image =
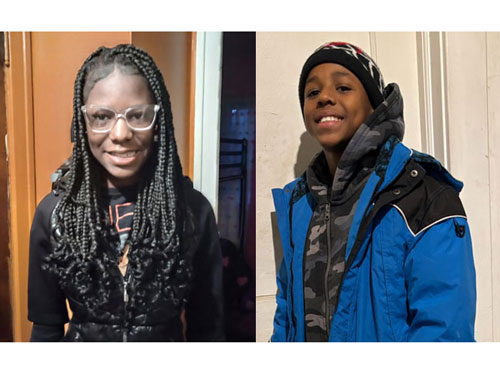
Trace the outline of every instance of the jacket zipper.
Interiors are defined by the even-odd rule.
[[[350,254],[346,261],[344,271],[342,275],[336,300],[335,306],[335,310],[337,310],[340,298],[340,293],[344,283],[345,275],[350,268],[362,244],[362,242],[367,230],[377,214],[381,209],[394,201],[403,197],[412,191],[414,187],[421,178],[417,179],[413,184],[409,184],[405,192],[401,193],[401,189],[397,195],[393,194],[387,194],[391,197],[384,198],[384,194],[387,189],[378,191],[380,186],[384,180],[382,177],[375,188],[375,192],[372,197],[370,204],[371,204],[371,208],[367,211],[363,217],[356,235],[356,238],[352,246]]]
[[[291,335],[289,341],[293,341],[295,339],[297,331],[296,323],[296,319],[293,307],[294,303],[293,291],[291,291],[291,322],[293,326],[294,334],[292,337]],[[293,260],[295,245],[294,245],[292,232],[290,232],[290,245],[291,249],[290,272],[290,284],[293,284],[294,279],[293,278]],[[289,224],[290,228],[292,226],[293,204],[290,205],[289,216]],[[288,340],[288,335],[287,338]]]
[[[376,214],[385,204],[378,206],[373,201],[372,203],[371,210],[364,216],[360,225],[360,228],[357,233],[355,241],[351,249],[351,252],[345,263],[344,271],[342,275],[336,300],[335,306],[335,310],[337,310],[340,297],[340,293],[342,289],[346,272],[348,271],[354,260],[362,243],[362,240],[366,233],[367,229],[374,218]]]
[[[327,236],[327,261],[324,278],[324,286],[325,308],[325,333],[328,340],[329,334],[329,307],[330,309],[329,300],[328,279],[328,275],[331,263],[331,232],[330,215],[330,211],[331,207],[329,202],[325,206],[325,217]]]
[[[126,316],[127,318],[126,312],[127,304],[129,300],[129,296],[127,290],[128,280],[127,275],[126,273],[124,277],[123,275],[123,298],[124,304],[123,315],[124,319],[123,324],[123,342],[127,342],[127,323]]]

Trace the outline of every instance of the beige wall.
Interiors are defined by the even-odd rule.
[[[500,153],[500,108],[498,104],[500,97],[500,33],[448,33],[447,38],[447,84],[449,123],[450,168],[455,176],[464,181],[465,185],[461,197],[467,213],[473,241],[477,283],[477,300],[476,337],[478,341],[500,341],[500,232],[500,215],[498,211],[500,204]]]
[[[270,189],[282,186],[299,175],[318,147],[305,131],[299,106],[297,87],[301,67],[306,58],[322,43],[328,41],[348,41],[361,47],[376,60],[384,76],[385,83],[398,82],[404,98],[405,143],[415,149],[433,153],[450,168],[451,172],[465,183],[465,188],[461,195],[469,218],[473,239],[478,289],[476,328],[476,338],[480,341],[500,340],[500,294],[498,266],[500,259],[498,251],[500,236],[494,229],[500,222],[500,214],[491,207],[500,204],[500,161],[496,152],[500,144],[500,120],[495,98],[500,96],[500,34],[393,33],[364,32],[360,33],[257,33],[257,235],[257,341],[268,340],[272,332],[272,319],[275,307],[275,275],[281,256],[278,235],[273,235],[272,220],[273,204]]]

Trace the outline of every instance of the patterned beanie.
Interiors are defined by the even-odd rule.
[[[357,46],[344,42],[330,42],[322,45],[307,59],[302,69],[299,82],[299,94],[301,109],[303,115],[305,82],[311,70],[316,66],[323,63],[334,63],[342,65],[353,73],[360,81],[364,87],[373,109],[375,109],[383,100],[383,95],[384,83],[382,75],[378,67],[373,60],[373,59]]]

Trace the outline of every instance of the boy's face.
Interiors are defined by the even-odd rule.
[[[342,152],[361,124],[373,110],[365,90],[358,78],[350,71],[341,65],[333,63],[324,63],[314,67],[308,75],[305,86],[304,99],[304,118],[307,131],[318,140],[325,151]]]

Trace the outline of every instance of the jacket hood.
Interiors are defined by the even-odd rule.
[[[355,133],[343,153],[336,170],[333,181],[328,176],[329,172],[323,152],[314,157],[307,170],[307,179],[310,190],[317,200],[320,195],[322,199],[327,193],[322,186],[331,187],[330,200],[339,201],[349,197],[358,183],[352,180],[365,177],[367,172],[373,168],[380,148],[392,135],[401,141],[404,135],[403,104],[403,99],[400,93],[399,86],[395,83],[390,83],[384,90],[384,101],[368,116]]]

